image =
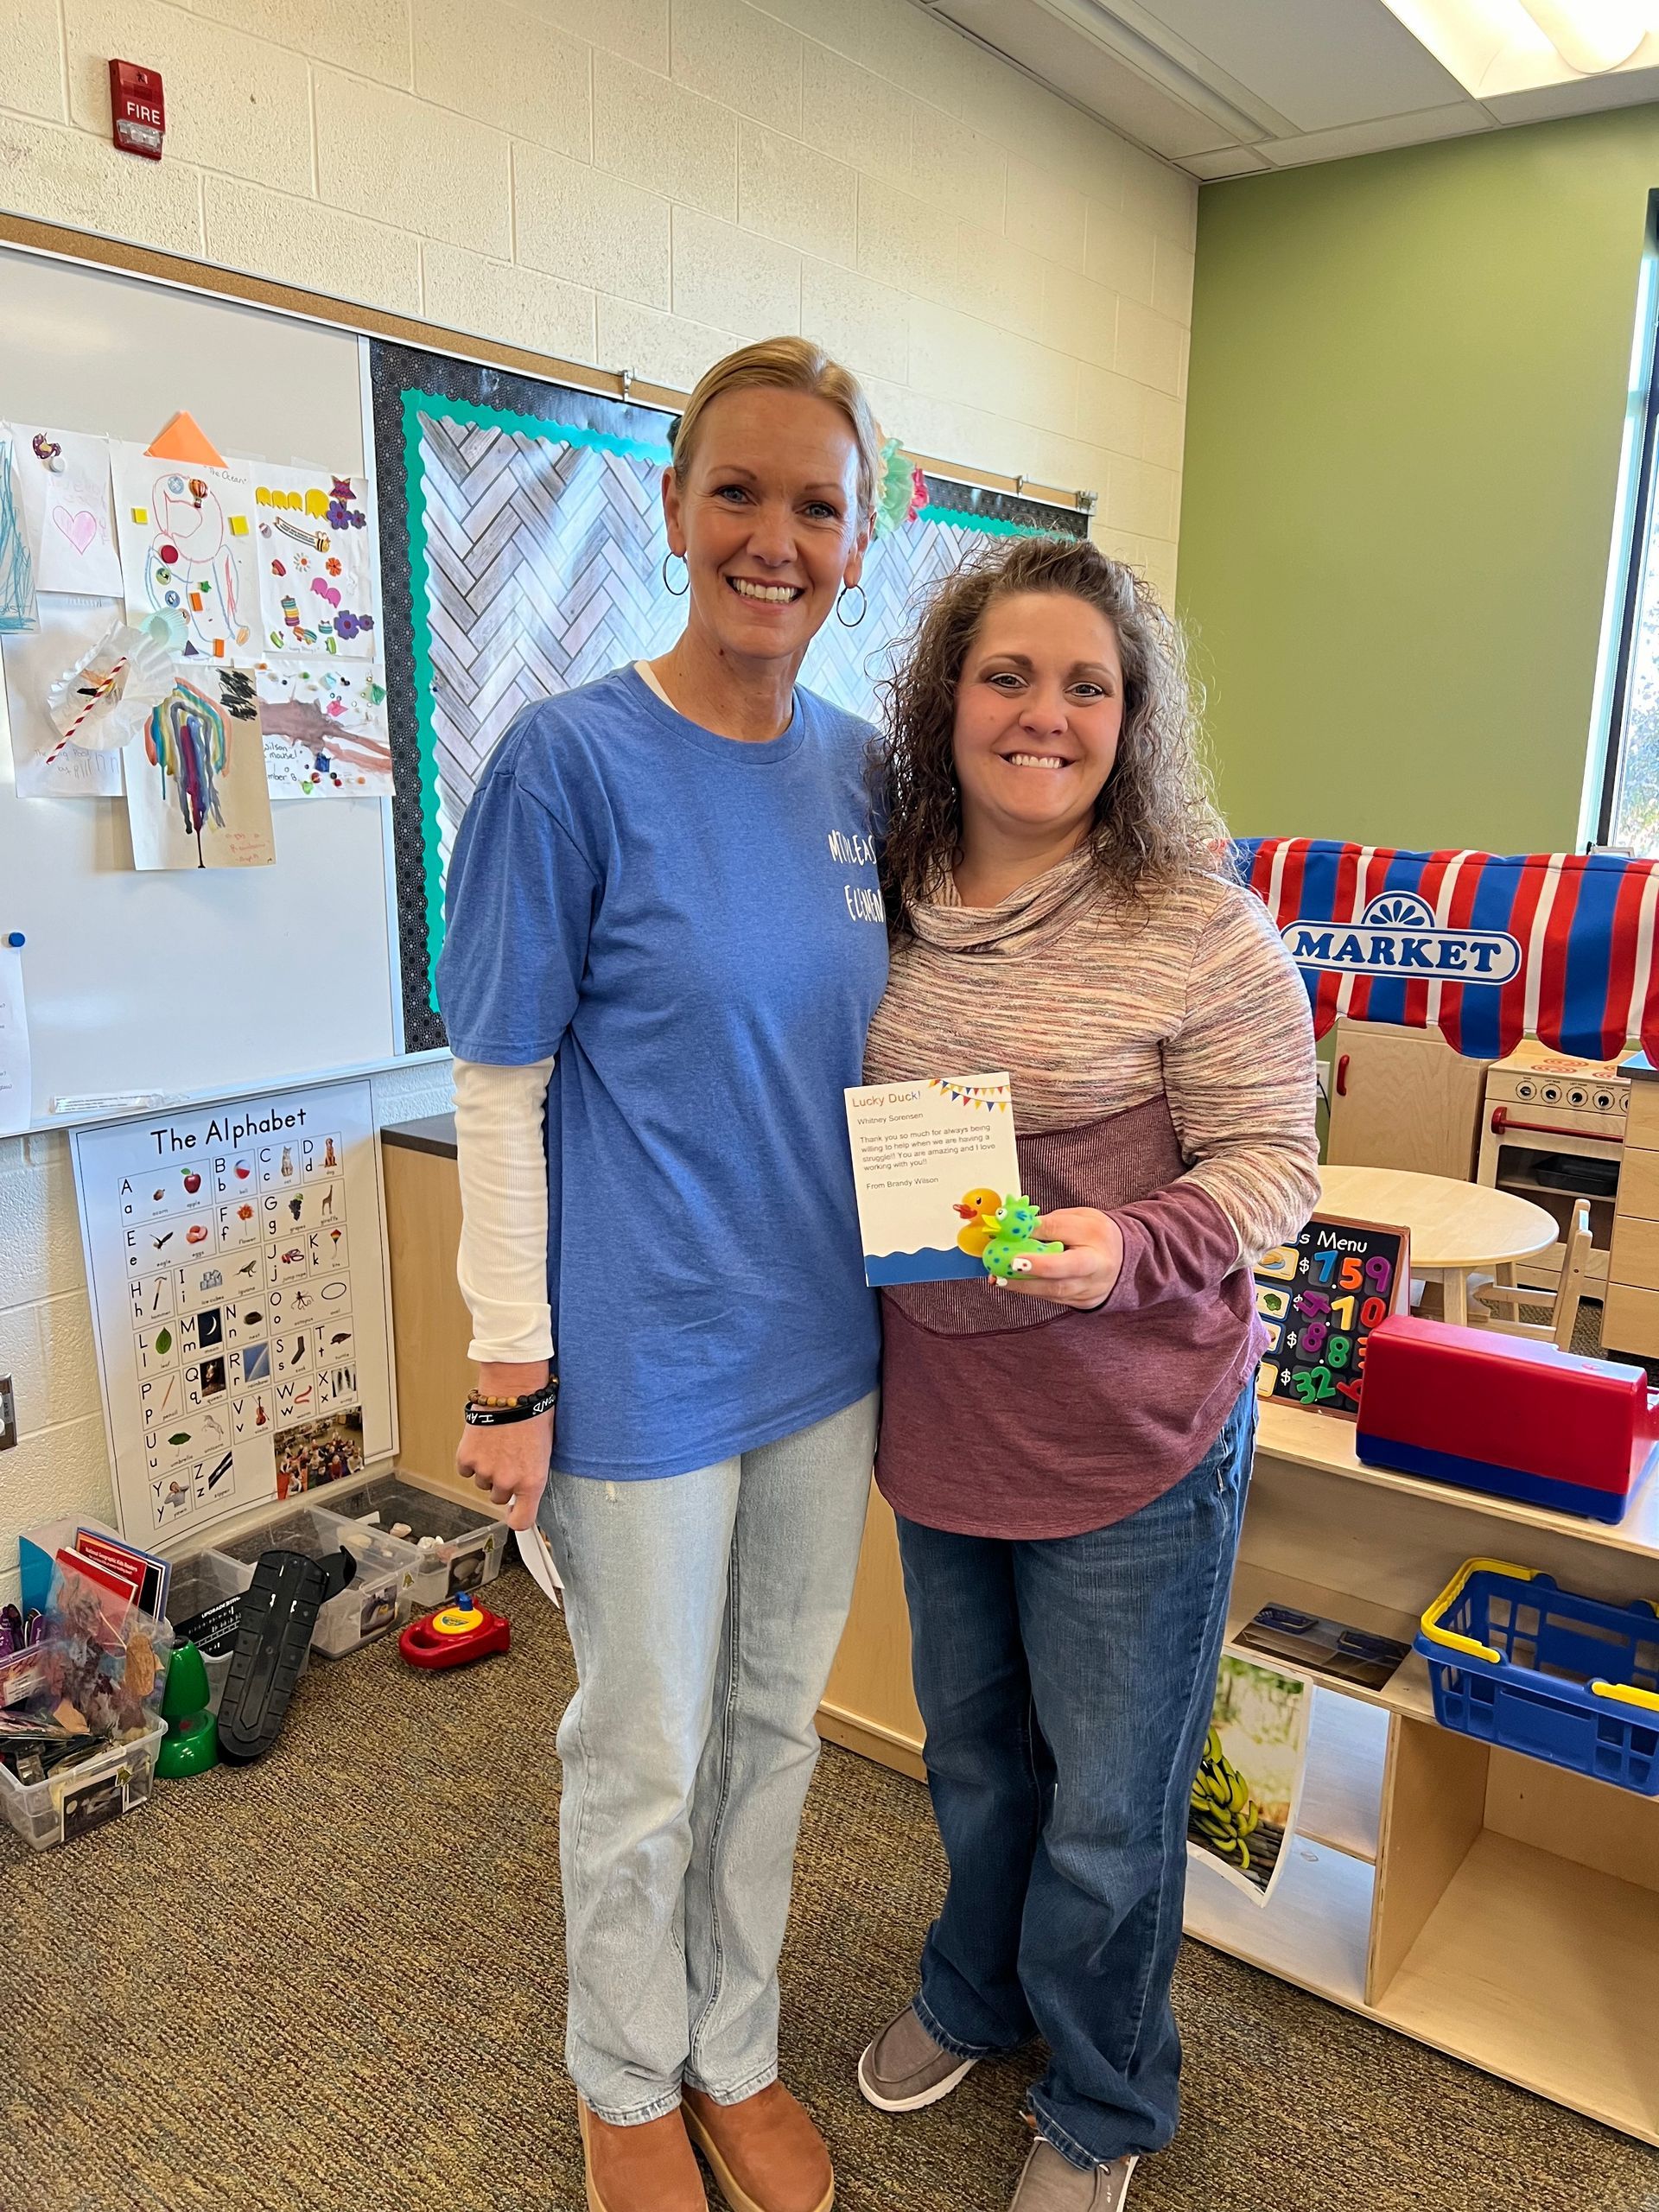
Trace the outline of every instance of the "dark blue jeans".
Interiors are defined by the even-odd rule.
[[[1071,1538],[1020,1541],[976,1538],[898,1522],[931,1796],[950,1870],[946,1901],[925,1943],[917,2012],[936,2041],[964,2057],[1010,2050],[1035,2032],[1046,2040],[1052,2063],[1029,2100],[1041,2135],[1078,2166],[1163,2148],[1177,2127],[1180,2044],[1168,1993],[1181,1935],[1188,1799],[1208,1726],[1256,1423],[1253,1376],[1211,1452],[1172,1489],[1123,1521]]]

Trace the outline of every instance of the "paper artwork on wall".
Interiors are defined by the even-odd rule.
[[[378,649],[372,590],[372,539],[367,480],[329,473],[253,464],[253,512],[263,644],[266,651],[372,658]]]
[[[48,594],[38,597],[38,628],[0,639],[16,786],[21,798],[119,797],[123,789],[122,753],[66,742],[49,710],[51,689],[79,662],[92,654],[121,621],[121,603],[111,598]]]
[[[256,680],[270,789],[273,798],[313,798],[390,796],[394,791],[384,671],[371,663],[304,658],[296,654],[275,657],[258,669]]]
[[[270,865],[275,858],[271,815],[252,671],[223,662],[210,665],[199,661],[175,664],[174,687],[152,711],[143,733],[127,746],[123,755],[135,867],[140,869],[206,869]]]
[[[14,471],[12,435],[4,426],[0,426],[0,633],[32,629],[36,622],[32,562]]]
[[[112,622],[91,649],[79,655],[48,687],[46,703],[48,718],[60,735],[60,747],[74,746],[97,753],[118,752],[142,730],[151,711],[173,687],[173,669],[167,648],[156,637],[119,619]],[[49,767],[56,755],[48,754],[46,765]]]
[[[137,624],[159,613],[176,615],[185,625],[184,656],[251,660],[257,654],[257,601],[251,574],[251,486],[245,470],[157,460],[134,444],[111,448],[118,535],[130,616]]]
[[[95,435],[19,423],[10,425],[18,496],[34,559],[35,590],[118,596],[124,589],[121,565],[110,525],[111,476],[109,442]]]

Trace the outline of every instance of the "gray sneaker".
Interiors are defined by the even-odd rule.
[[[1074,2166],[1047,2142],[1040,2139],[1033,2148],[1009,2208],[1009,2212],[1123,2212],[1136,2159],[1132,2154],[1107,2165],[1084,2170]]]
[[[919,2110],[946,2097],[978,2062],[974,2058],[963,2058],[939,2046],[924,2027],[912,2005],[907,2005],[863,2051],[857,2066],[858,2084],[868,2102],[889,2113]]]

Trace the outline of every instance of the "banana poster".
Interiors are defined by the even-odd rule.
[[[1269,1901],[1295,1821],[1305,1767],[1312,1690],[1308,1682],[1228,1654],[1221,1660],[1212,1715],[1202,1759],[1192,1791],[1187,1832],[1189,1850],[1210,1858],[1227,1880],[1262,1906]]]

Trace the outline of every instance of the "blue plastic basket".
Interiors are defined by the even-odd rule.
[[[1659,1609],[1642,1599],[1623,1607],[1560,1591],[1553,1578],[1502,1560],[1469,1560],[1425,1613],[1414,1645],[1429,1664],[1437,1719],[1442,1726],[1648,1796],[1659,1797]]]

